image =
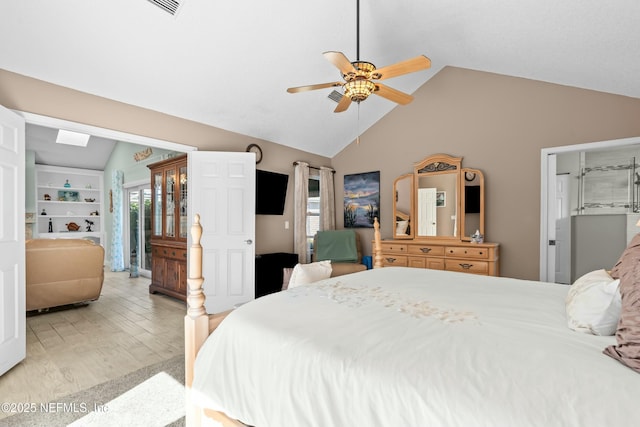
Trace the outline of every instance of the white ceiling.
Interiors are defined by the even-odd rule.
[[[184,0],[177,16],[172,16],[146,0],[115,0],[99,2],[82,0],[0,1],[0,68],[75,89],[331,157],[355,139],[358,132],[362,132],[396,106],[388,100],[373,96],[360,105],[360,123],[354,105],[346,113],[333,113],[336,104],[327,98],[331,89],[295,94],[286,93],[287,87],[339,80],[339,71],[324,59],[322,52],[330,50],[342,51],[352,60],[356,60],[356,1],[327,0],[320,3],[296,0],[264,1],[213,0]],[[640,30],[640,2],[633,0],[604,1],[600,0],[361,0],[360,58],[380,67],[423,54],[432,60],[432,69],[389,80],[385,84],[410,94],[445,66],[463,67],[630,96],[640,98]]]
[[[71,167],[96,170],[103,170],[114,148],[117,141],[95,136],[90,137],[87,147],[83,147],[60,144],[56,143],[58,129],[41,126],[27,123],[25,131],[26,149],[35,152],[35,163],[40,164],[67,167]]]

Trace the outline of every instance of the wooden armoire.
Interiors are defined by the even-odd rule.
[[[187,155],[182,155],[148,165],[151,173],[152,203],[151,212],[152,217],[151,224],[152,272],[152,281],[149,287],[149,293],[162,293],[186,301],[187,285],[187,187]]]

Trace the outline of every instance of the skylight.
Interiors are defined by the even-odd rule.
[[[87,146],[90,136],[90,135],[82,133],[64,130],[58,130],[58,135],[56,139],[56,143],[83,147]]]

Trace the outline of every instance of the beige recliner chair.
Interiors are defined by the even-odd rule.
[[[26,241],[26,310],[30,311],[95,300],[99,298],[104,279],[104,248],[90,240],[80,239],[34,239]]]

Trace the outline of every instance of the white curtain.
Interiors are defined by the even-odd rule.
[[[334,178],[333,180],[334,172],[332,168],[322,167],[320,169],[320,225],[319,230],[335,230],[335,206],[334,183]]]
[[[299,263],[306,263],[307,255],[307,247],[306,224],[308,196],[309,164],[304,162],[298,161],[294,169],[294,252],[298,255]]]
[[[123,206],[123,171],[119,170],[114,170],[112,173],[112,197],[113,207],[112,224],[111,247],[111,271],[124,271],[125,267],[123,249]]]

